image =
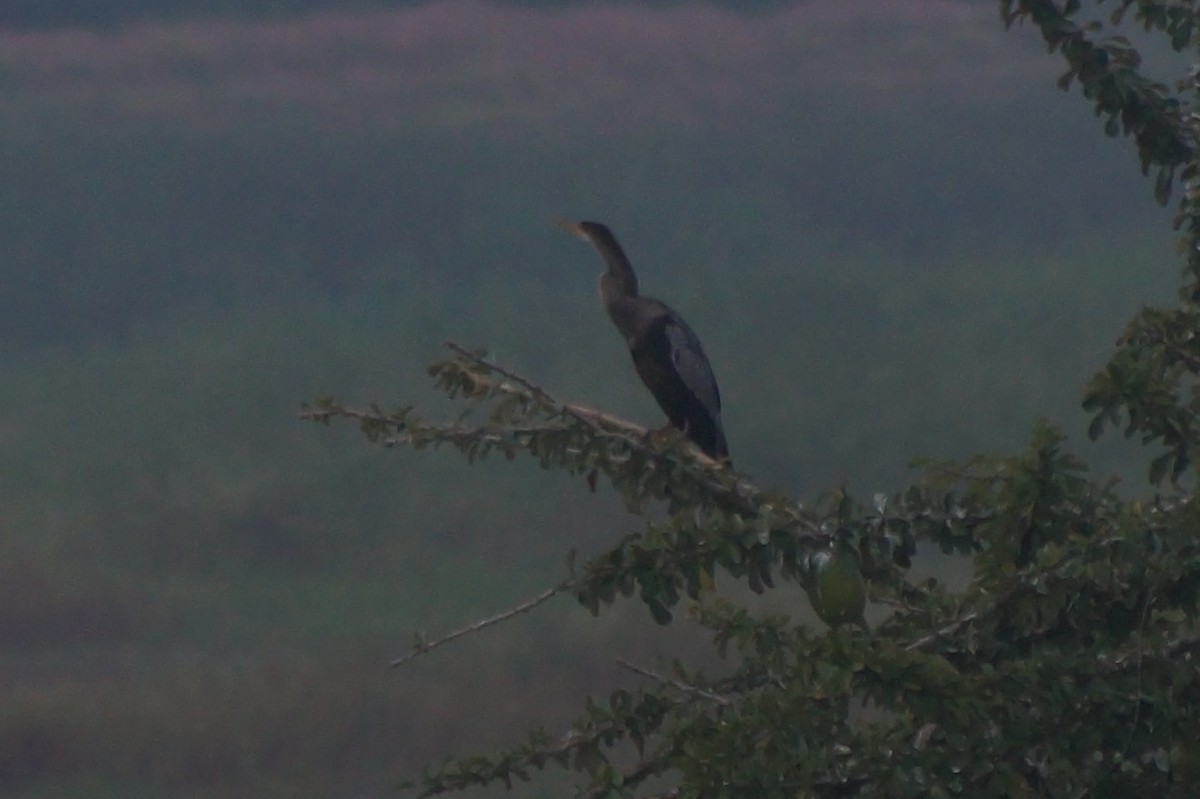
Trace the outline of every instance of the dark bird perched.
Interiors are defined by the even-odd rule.
[[[608,264],[599,281],[600,295],[609,316],[629,346],[637,372],[673,426],[682,432],[711,458],[729,460],[729,452],[721,421],[721,404],[719,392],[709,361],[697,336],[679,314],[659,300],[639,295],[637,278],[627,257],[609,229],[601,223],[583,221],[578,223],[560,222],[563,227],[593,245]]]

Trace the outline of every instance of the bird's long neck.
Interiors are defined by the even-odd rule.
[[[631,265],[621,246],[608,228],[600,223],[584,221],[578,224],[575,231],[592,244],[604,260],[607,268],[600,278],[599,285],[601,299],[610,318],[626,339],[631,340],[635,337],[637,325],[638,281]]]
[[[606,304],[612,299],[620,297],[631,299],[638,298],[638,281],[630,263],[624,252],[614,239],[610,238],[598,248],[608,267],[607,272],[601,277],[601,292]]]
[[[635,315],[636,300],[638,299],[638,281],[630,263],[620,246],[610,234],[598,249],[605,261],[608,268],[600,277],[599,286],[601,298],[608,314],[620,331],[628,338],[631,333]]]
[[[634,336],[637,323],[637,286],[631,270],[627,272],[628,278],[624,279],[610,270],[601,275],[599,285],[601,298],[608,315],[618,329],[627,340]]]

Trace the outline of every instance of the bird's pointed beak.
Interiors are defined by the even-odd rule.
[[[560,218],[553,218],[552,221],[558,226],[570,233],[584,240],[588,240],[589,238],[584,230],[579,223]]]

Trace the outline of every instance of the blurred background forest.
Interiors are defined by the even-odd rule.
[[[351,431],[299,423],[299,403],[332,393],[350,404],[416,402],[450,413],[431,393],[423,368],[446,338],[484,347],[555,394],[655,426],[662,422],[595,297],[596,255],[548,222],[554,216],[605,220],[624,241],[648,293],[668,299],[701,333],[724,390],[727,431],[737,465],[757,482],[806,496],[844,484],[863,493],[903,487],[911,458],[1017,449],[1038,414],[1060,423],[1100,469],[1122,472],[1122,448],[1086,445],[1080,390],[1136,307],[1169,297],[1178,271],[1169,224],[1124,144],[1105,139],[1085,103],[1054,88],[1061,67],[1029,30],[1003,31],[994,2],[765,3],[744,14],[729,4],[435,3],[191,2],[16,2],[0,13],[0,787],[5,796],[380,796],[424,762],[506,741],[505,725],[566,727],[587,688],[614,681],[613,655],[652,658],[687,645],[685,628],[663,637],[631,606],[594,620],[566,601],[393,672],[386,667],[416,629],[437,632],[513,603],[561,578],[570,548],[586,555],[637,526],[613,496],[523,463],[468,467],[449,454],[378,451]],[[790,610],[805,606],[798,594],[772,598]]]

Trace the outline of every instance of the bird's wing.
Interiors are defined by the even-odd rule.
[[[676,314],[672,313],[665,325],[665,333],[670,346],[672,363],[683,382],[712,416],[718,417],[721,409],[719,390],[710,365],[699,339],[689,326]]]

